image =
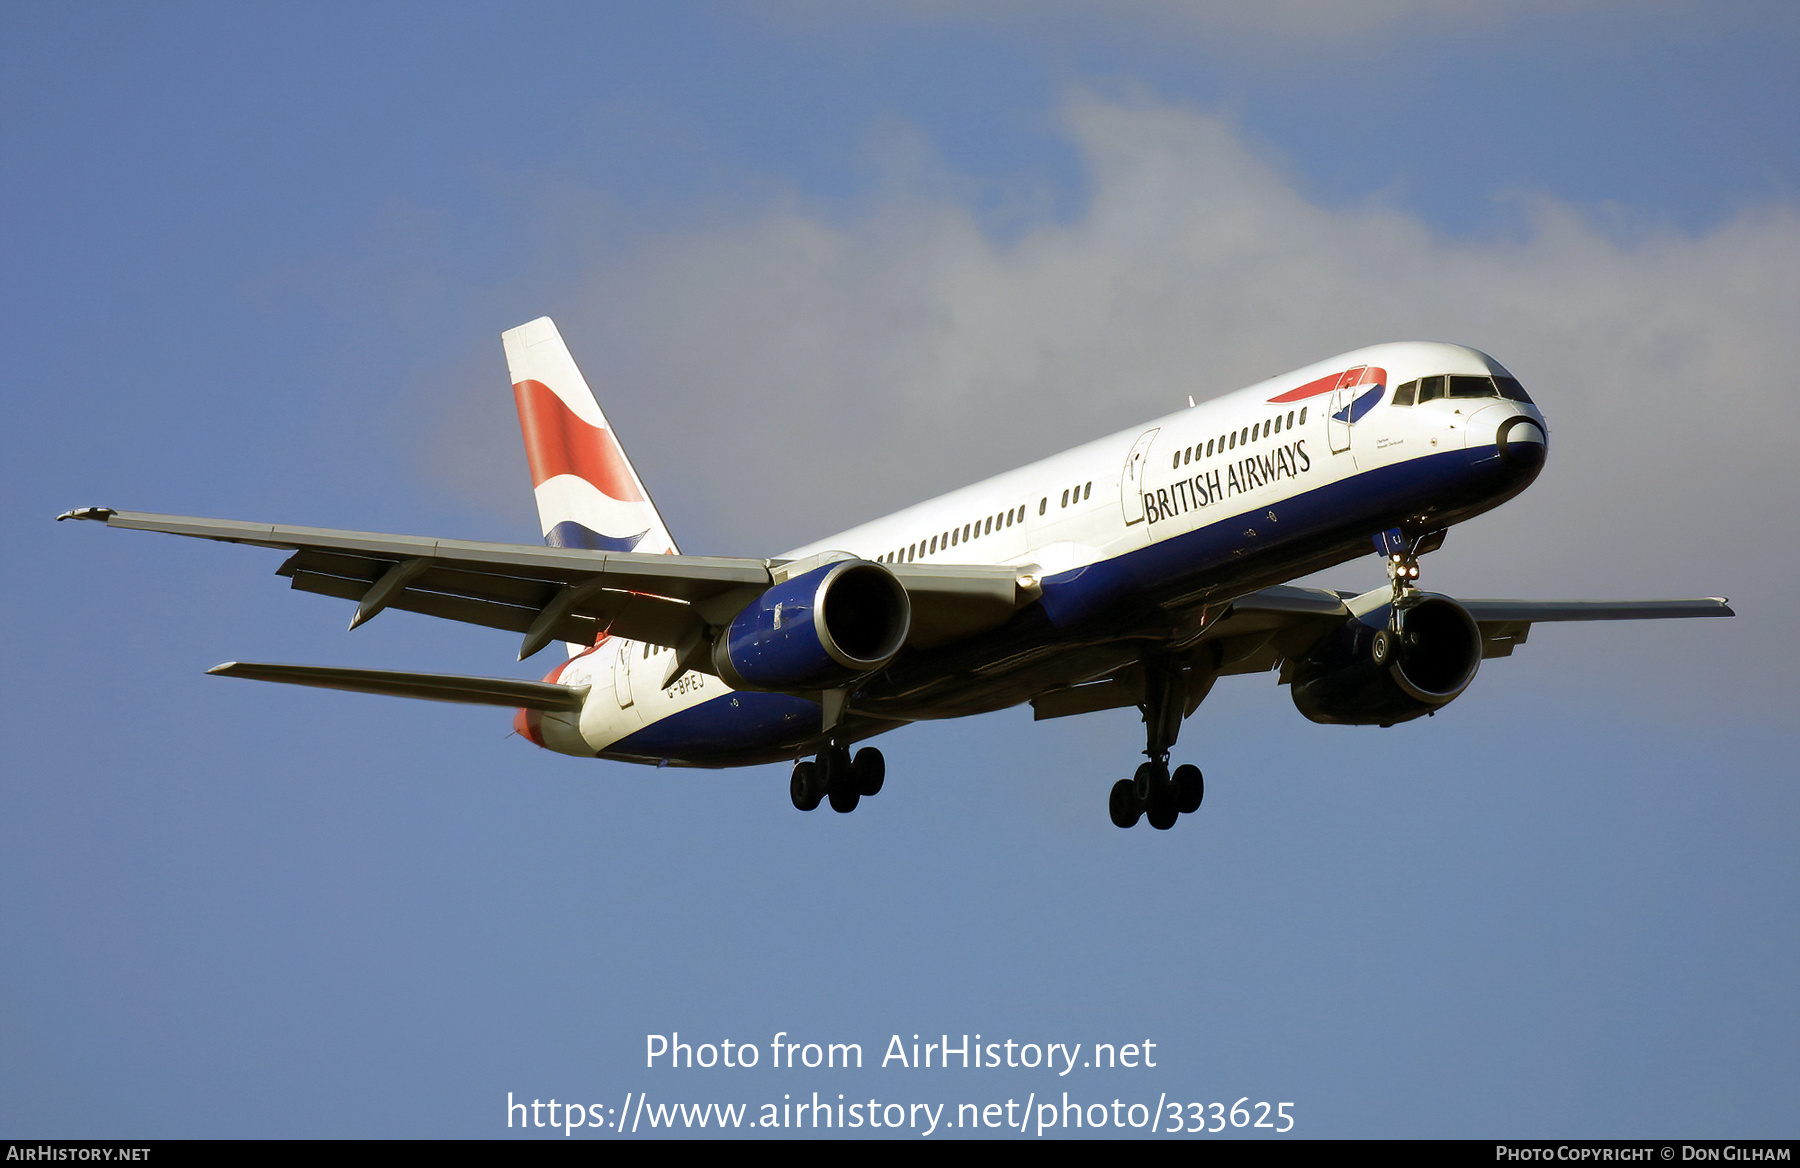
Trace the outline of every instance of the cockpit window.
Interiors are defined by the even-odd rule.
[[[1509,377],[1494,377],[1494,381],[1501,397],[1525,404],[1534,404],[1521,385],[1516,379]]]
[[[1525,404],[1533,404],[1531,399],[1517,380],[1508,376],[1493,377],[1457,375],[1438,375],[1399,385],[1394,392],[1392,403],[1397,406],[1420,404],[1446,397],[1460,399],[1501,397]]]

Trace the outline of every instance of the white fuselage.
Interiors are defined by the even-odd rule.
[[[1033,565],[1038,576],[1051,579],[1219,524],[1278,524],[1283,501],[1376,472],[1407,461],[1494,443],[1496,424],[1523,415],[1548,433],[1541,414],[1532,404],[1498,398],[1445,398],[1404,407],[1393,404],[1394,388],[1436,374],[1509,376],[1494,360],[1471,348],[1437,343],[1397,343],[1357,350],[1166,415],[793,550],[782,558],[798,558],[833,549],[874,561]],[[543,720],[544,745],[571,753],[594,755],[653,724],[734,693],[717,677],[692,671],[664,689],[669,650],[609,637],[560,666],[552,680],[591,687],[580,715],[547,715]],[[1361,368],[1386,372],[1377,384],[1366,383],[1285,401],[1274,401],[1331,375]],[[1351,421],[1354,399],[1380,390]]]

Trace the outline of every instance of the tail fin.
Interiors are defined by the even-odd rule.
[[[502,334],[546,544],[553,546],[658,554],[678,551],[661,517],[604,416],[553,322],[545,316]]]

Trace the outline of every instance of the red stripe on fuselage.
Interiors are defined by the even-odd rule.
[[[617,440],[609,430],[595,427],[577,418],[549,387],[536,380],[526,380],[513,385],[534,488],[560,474],[570,474],[585,480],[611,498],[623,502],[636,502],[645,499],[635,484]]]
[[[1337,389],[1370,384],[1385,384],[1387,373],[1385,369],[1378,367],[1363,367],[1359,370],[1346,370],[1323,377],[1267,400],[1273,403],[1287,403],[1331,392]],[[1354,379],[1346,381],[1346,376],[1352,373],[1358,374]]]

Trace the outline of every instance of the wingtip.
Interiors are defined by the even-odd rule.
[[[228,661],[217,665],[205,671],[209,675],[228,675],[230,671],[236,668],[239,663],[235,661]]]
[[[103,507],[84,507],[63,512],[55,518],[59,522],[68,519],[106,521],[117,513],[115,509]]]

